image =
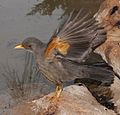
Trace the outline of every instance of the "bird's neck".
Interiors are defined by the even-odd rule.
[[[34,55],[35,53],[36,58],[41,58],[42,59],[44,54],[45,44],[41,47],[42,46],[37,46],[34,50],[33,48]]]

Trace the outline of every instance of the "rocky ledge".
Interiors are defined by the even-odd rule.
[[[49,95],[44,96],[41,98],[28,101],[20,104],[4,113],[4,115],[115,115],[115,113],[111,110],[109,110],[103,106],[99,104],[96,100],[88,90],[85,86],[79,86],[73,85],[71,86],[65,87],[59,99],[60,100],[58,100],[54,102],[51,101],[50,98],[53,94],[54,93],[47,94]]]

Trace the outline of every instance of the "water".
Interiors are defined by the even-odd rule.
[[[0,65],[4,65],[7,66],[7,62],[12,68],[16,68],[18,70],[24,71],[22,69],[24,66],[24,51],[19,51],[14,49],[15,44],[19,43],[20,42],[25,38],[29,36],[34,36],[39,38],[46,42],[47,42],[53,32],[57,26],[58,20],[57,20],[59,15],[61,15],[59,11],[55,14],[54,15],[49,17],[50,16],[33,15],[35,16],[26,16],[26,15],[31,9],[36,2],[35,0],[1,0],[0,3],[1,4],[0,9]],[[1,81],[0,85],[0,89],[4,88],[5,85],[1,79],[0,81]],[[3,79],[1,75],[0,77],[2,79]],[[2,70],[2,67],[1,68]]]
[[[14,47],[17,43],[20,43],[24,38],[32,36],[37,37],[42,40],[42,41],[47,42],[54,31],[58,25],[60,21],[61,17],[70,12],[73,8],[77,8],[78,9],[82,7],[83,8],[89,9],[89,11],[93,14],[97,11],[102,0],[65,0],[67,1],[61,0],[34,0],[0,0],[0,90],[4,90],[7,89],[6,84],[6,80],[2,74],[2,73],[6,72],[3,70],[9,66],[9,67],[14,69],[21,75],[24,70],[25,56],[25,51],[15,50]]]

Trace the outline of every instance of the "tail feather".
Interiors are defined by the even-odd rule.
[[[101,84],[105,85],[109,85],[113,83],[114,79],[114,72],[108,68],[104,68],[96,66],[88,66],[85,72],[85,77],[83,77],[89,79],[94,80],[100,82],[101,82]]]
[[[67,60],[64,60],[62,63],[64,68],[66,72],[68,72],[70,76],[69,75],[69,79],[73,80],[77,78],[86,80],[86,82],[90,80],[97,81],[104,85],[104,84],[106,85],[110,85],[114,80],[114,73],[111,68],[112,67],[110,67],[106,65],[105,66],[104,68],[102,63],[102,65],[98,64],[88,65],[83,65],[85,64],[82,65],[76,62],[72,62]],[[64,77],[64,81],[66,78],[68,77]]]

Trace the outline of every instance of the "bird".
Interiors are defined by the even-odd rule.
[[[95,17],[90,18],[89,13],[83,13],[83,10],[78,10],[80,11],[73,10],[70,14],[60,25],[55,31],[48,43],[43,43],[40,39],[33,37],[29,37],[23,40],[23,42],[19,44],[16,44],[15,49],[24,49],[28,51],[32,51],[35,57],[36,61],[37,64],[40,71],[44,76],[47,79],[56,85],[56,89],[55,93],[52,98],[53,99],[59,99],[60,96],[63,89],[63,85],[66,81],[73,80],[77,78],[86,78],[95,80],[99,81],[104,84],[106,84],[112,82],[113,78],[113,72],[112,72],[108,69],[102,68],[104,67],[99,67],[85,64],[85,60],[88,59],[90,54],[99,46],[106,41],[106,33],[103,27],[102,28],[98,22],[93,18]]]

